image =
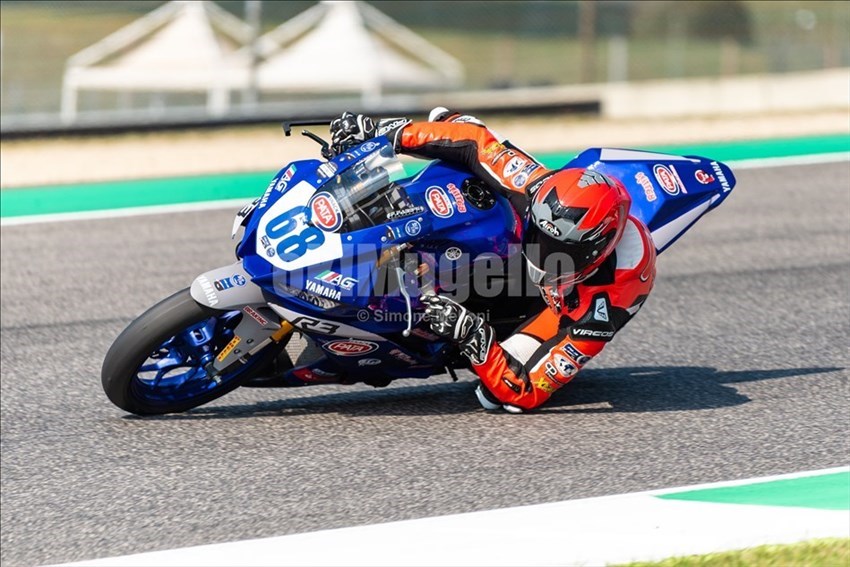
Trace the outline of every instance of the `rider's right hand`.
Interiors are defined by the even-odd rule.
[[[345,112],[338,118],[333,120],[330,125],[331,143],[331,147],[335,155],[338,155],[350,147],[371,138],[375,136],[376,128],[373,120],[368,116],[361,114],[356,115],[350,112]]]

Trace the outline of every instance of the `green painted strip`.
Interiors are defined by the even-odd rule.
[[[0,193],[0,218],[30,215],[62,213],[199,202],[238,198],[251,199],[262,194],[275,172],[248,173],[140,180],[3,189]],[[825,136],[687,145],[655,146],[646,149],[677,154],[696,154],[724,160],[790,156],[837,152],[850,150],[850,136],[844,135]],[[539,155],[541,161],[549,167],[560,167],[576,154],[562,152]]]
[[[783,480],[779,480],[740,486],[711,488],[660,495],[657,497],[664,499],[708,502],[814,508],[829,510],[850,510],[850,471],[831,474]]]
[[[251,199],[263,193],[274,173],[254,173],[140,180],[9,189],[0,190],[0,217],[11,217],[24,215],[74,212],[206,201],[237,198]]]
[[[698,155],[722,161],[810,155],[850,151],[850,134],[755,140],[732,142],[719,142],[688,145],[684,144],[652,146],[640,149],[682,155]],[[542,162],[549,167],[560,167],[575,156],[575,153],[554,153],[539,155]]]

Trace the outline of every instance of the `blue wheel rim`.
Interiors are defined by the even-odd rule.
[[[230,371],[218,375],[217,380],[212,378],[205,368],[234,337],[233,331],[241,317],[240,311],[231,311],[218,316],[212,317],[190,326],[165,341],[150,354],[137,370],[130,386],[135,396],[152,405],[170,405],[184,403],[224,387],[243,374],[262,356],[262,352],[255,354],[244,364],[240,364]]]

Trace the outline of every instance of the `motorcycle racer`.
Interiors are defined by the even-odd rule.
[[[547,307],[499,343],[485,320],[444,295],[428,294],[422,297],[431,328],[436,334],[456,342],[480,380],[475,393],[483,408],[517,413],[537,407],[578,373],[640,309],[652,288],[655,275],[655,249],[647,226],[629,213],[631,199],[619,180],[582,168],[548,169],[526,152],[489,130],[479,119],[440,108],[433,109],[427,122],[413,122],[405,118],[383,119],[376,124],[369,116],[346,113],[331,123],[332,148],[337,154],[349,145],[385,134],[398,152],[428,159],[439,159],[464,166],[509,199],[518,212],[527,215],[522,245],[528,274],[539,289]],[[558,256],[569,260],[553,269],[547,259]]]

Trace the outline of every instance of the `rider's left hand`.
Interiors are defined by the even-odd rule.
[[[474,364],[483,364],[494,338],[494,333],[481,316],[476,315],[458,303],[446,297],[433,294],[422,295],[421,302],[427,306],[425,312],[433,333],[458,343],[462,353],[469,357]]]
[[[368,116],[361,114],[356,115],[350,112],[344,112],[340,117],[332,121],[330,125],[331,143],[331,147],[335,155],[342,153],[349,147],[374,137],[376,132],[376,128],[373,120]]]

